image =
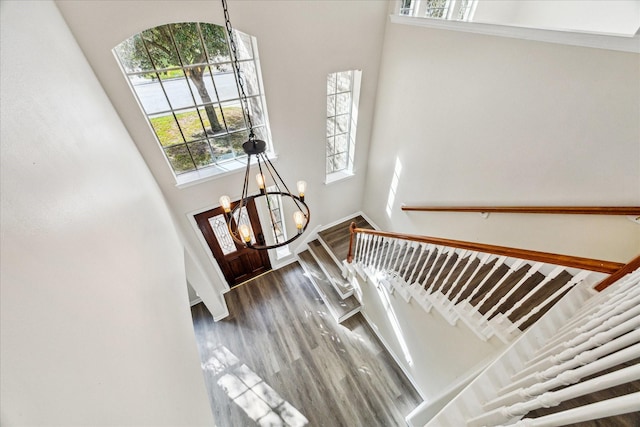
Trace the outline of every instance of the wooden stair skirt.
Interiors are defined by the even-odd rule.
[[[354,288],[345,277],[345,270],[343,263],[347,256],[350,232],[349,227],[354,220],[361,228],[374,228],[361,216],[357,216],[321,231],[318,233],[319,237],[309,243],[309,249],[299,254],[299,259],[302,266],[308,274],[317,291],[325,303],[329,312],[339,324],[360,311],[361,307],[360,303],[354,294]]]

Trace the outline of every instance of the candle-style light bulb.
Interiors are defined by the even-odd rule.
[[[304,227],[305,218],[304,214],[300,211],[296,211],[293,215],[294,222],[298,231],[298,235],[302,233],[303,225]]]
[[[263,174],[260,173],[256,175],[256,181],[261,193],[264,193],[265,191],[265,178]]]
[[[251,231],[248,225],[246,224],[240,224],[238,227],[238,231],[242,240],[249,246],[251,243]]]
[[[304,201],[304,198],[307,184],[306,181],[302,181],[302,180],[297,182],[297,187],[300,199],[302,200],[300,201]]]
[[[222,210],[226,213],[229,213],[231,209],[230,207],[231,203],[229,196],[224,195],[219,198],[219,200],[220,206],[224,209]]]

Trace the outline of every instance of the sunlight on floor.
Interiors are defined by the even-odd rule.
[[[308,419],[288,402],[282,399],[278,393],[266,383],[237,357],[223,345],[213,350],[213,356],[202,364],[202,369],[219,376],[217,383],[234,402],[252,419],[260,426],[302,427],[308,424]]]

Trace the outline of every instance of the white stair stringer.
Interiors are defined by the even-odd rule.
[[[324,248],[331,258],[340,269],[342,274],[342,277],[345,278],[347,277],[347,272],[345,268],[344,267],[343,261],[338,259],[332,250],[329,246],[322,238],[319,233],[317,239]]]
[[[349,284],[339,284],[336,280],[325,267],[324,264],[314,251],[313,248],[309,247],[309,251],[312,256],[316,261],[323,272],[327,277],[331,283],[336,293],[343,299],[345,299],[353,295],[354,291],[352,286]],[[331,259],[336,259],[333,255]],[[344,274],[341,269],[341,274],[345,275]],[[338,263],[337,266],[341,267]],[[328,253],[331,255],[331,252]]]

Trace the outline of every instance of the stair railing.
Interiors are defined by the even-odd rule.
[[[626,265],[622,263],[601,260],[522,249],[494,245],[424,236],[414,235],[390,232],[361,228],[357,228],[355,223],[352,223],[350,228],[351,236],[347,261],[350,263],[354,255],[354,235],[364,235],[377,236],[389,239],[395,239],[436,245],[506,256],[540,262],[611,274],[617,272]]]
[[[640,216],[640,206],[617,206],[613,207],[577,206],[408,206],[404,205],[400,208],[404,211],[433,212],[466,212],[489,213],[517,213],[540,214],[569,214],[592,215],[615,215],[632,216],[636,217]]]
[[[462,319],[483,341],[495,336],[508,343],[523,330],[532,324],[564,294],[594,273],[614,274],[623,270],[624,264],[607,261],[462,241],[357,228],[353,222],[347,260],[362,276],[373,277],[392,291],[397,291],[408,303],[412,298],[427,311],[435,309],[452,324]],[[607,284],[603,282],[595,288],[602,290]]]

